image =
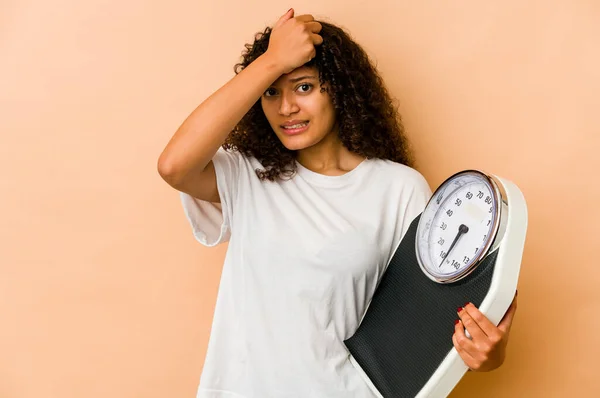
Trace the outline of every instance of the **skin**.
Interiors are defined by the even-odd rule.
[[[463,360],[470,370],[475,371],[484,372],[494,370],[503,364],[506,354],[506,348],[513,320],[517,306],[517,294],[500,323],[496,326],[482,313],[471,303],[467,304],[458,311],[459,320],[455,325],[455,331],[452,337],[453,345]],[[465,333],[465,328],[473,338],[469,339]]]
[[[261,98],[262,109],[274,132],[285,147],[289,149],[298,151],[297,156],[298,162],[310,170],[327,175],[341,175],[355,168],[365,158],[351,152],[345,148],[339,139],[335,112],[331,98],[327,92],[321,92],[318,77],[318,70],[314,67],[307,67],[303,66],[281,76],[267,89]],[[309,120],[308,130],[297,135],[289,136],[282,130],[281,125],[289,120]]]

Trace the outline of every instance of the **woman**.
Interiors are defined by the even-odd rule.
[[[159,157],[158,168],[162,177],[178,191],[197,240],[209,247],[229,240],[198,398],[255,397],[374,397],[350,361],[343,341],[354,334],[386,266],[411,221],[423,210],[431,194],[427,181],[413,167],[397,113],[381,79],[360,46],[338,28],[307,15],[297,16],[291,8],[274,26],[257,35],[253,44],[248,45],[241,64],[236,65],[236,76],[207,99],[185,120]],[[464,361],[473,370],[492,370],[501,364],[515,305],[497,328],[471,304],[460,311],[453,342]],[[465,337],[464,326],[474,339]]]

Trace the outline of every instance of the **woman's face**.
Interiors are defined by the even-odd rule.
[[[320,90],[318,71],[315,67],[301,67],[289,73],[283,75],[268,88],[261,98],[262,108],[273,130],[284,146],[291,150],[301,150],[312,146],[318,143],[330,134],[334,134],[335,118],[335,111],[329,94]]]

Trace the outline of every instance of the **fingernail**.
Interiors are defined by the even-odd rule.
[[[470,302],[468,302],[464,304],[463,308],[470,304]]]
[[[460,313],[463,309],[463,307],[458,307],[457,312]]]
[[[291,11],[292,9],[291,7],[287,12]]]
[[[459,322],[458,318],[457,321],[456,319],[454,324],[457,325]]]

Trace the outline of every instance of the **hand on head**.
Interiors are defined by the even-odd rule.
[[[313,16],[309,14],[294,17],[294,10],[291,9],[279,18],[272,30],[266,55],[274,58],[277,63],[282,66],[284,73],[288,73],[312,60],[316,54],[315,46],[319,45],[323,42],[323,38],[318,34],[322,28],[321,24],[315,21]]]

